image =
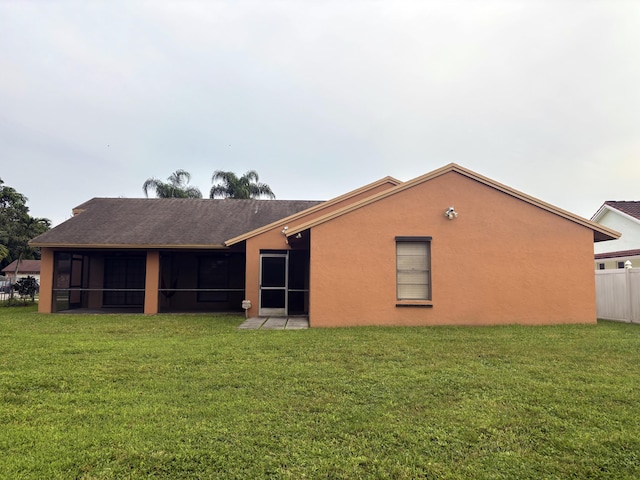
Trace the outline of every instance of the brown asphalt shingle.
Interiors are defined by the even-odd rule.
[[[640,249],[632,249],[634,250],[629,250],[613,252],[599,253],[594,255],[595,260],[610,258],[615,258],[640,255]]]
[[[18,270],[18,274],[40,273],[41,260],[30,260],[21,260]],[[18,265],[18,260],[14,260],[14,261],[2,269],[2,273],[15,273],[16,268]]]
[[[637,219],[640,220],[640,201],[606,201],[605,204],[612,207]]]
[[[317,201],[280,200],[187,199],[159,199],[93,198],[73,210],[82,212],[33,240],[31,244],[37,246],[166,246],[170,247],[189,246],[200,246],[207,247],[224,245],[224,241],[266,225],[321,203]]]

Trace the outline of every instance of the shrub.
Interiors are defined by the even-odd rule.
[[[28,297],[33,302],[35,299],[35,295],[39,289],[39,285],[36,279],[30,275],[15,282],[12,286],[13,290],[17,292],[22,298],[25,304]]]

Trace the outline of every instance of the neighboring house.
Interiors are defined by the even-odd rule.
[[[593,221],[622,233],[620,239],[594,244],[595,260],[595,268],[599,270],[623,268],[626,261],[630,261],[634,267],[640,267],[640,201],[606,201],[591,219]]]
[[[40,274],[41,260],[21,260],[18,266],[18,260],[15,260],[3,269],[2,270],[2,274],[8,277],[8,280],[13,283],[22,278],[29,276],[34,277],[39,283],[40,279]]]
[[[76,308],[105,310],[126,307],[145,313],[199,311],[240,311],[244,300],[250,301],[248,315],[308,315],[311,327],[359,325],[458,325],[595,323],[596,317],[592,243],[620,237],[616,231],[560,209],[452,163],[420,177],[403,183],[388,177],[326,202],[263,200],[125,199],[93,199],[77,208],[74,217],[33,240],[31,245],[41,247],[42,264],[39,312],[47,313]]]

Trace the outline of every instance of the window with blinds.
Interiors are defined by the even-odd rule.
[[[430,263],[430,237],[397,237],[396,242],[397,276],[397,300],[431,300]]]

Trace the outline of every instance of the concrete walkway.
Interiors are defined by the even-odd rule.
[[[309,328],[309,324],[308,317],[300,316],[296,316],[292,317],[253,317],[249,318],[238,327],[240,329],[246,329],[279,330],[285,329],[288,330],[296,330]]]

